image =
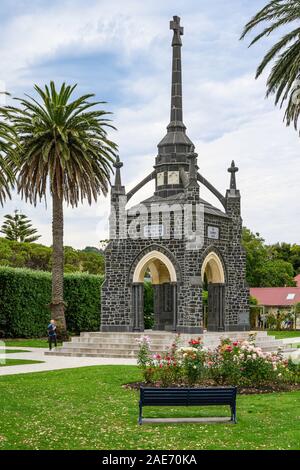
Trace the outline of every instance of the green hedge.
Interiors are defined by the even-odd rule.
[[[7,337],[44,337],[50,317],[50,311],[48,307],[51,297],[51,274],[45,272],[14,268],[0,267],[0,335]],[[66,316],[68,331],[77,334],[81,331],[97,331],[100,327],[101,295],[101,287],[104,277],[79,273],[64,274],[64,299],[67,305],[66,310]]]
[[[66,313],[67,326],[69,331],[77,333],[81,331],[100,331],[101,295],[101,286],[105,276],[90,275],[81,273],[64,274],[64,297],[67,304]]]

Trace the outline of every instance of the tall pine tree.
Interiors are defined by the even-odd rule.
[[[4,234],[7,239],[15,241],[22,242],[32,243],[36,241],[40,238],[40,235],[37,235],[37,229],[33,228],[30,219],[26,215],[22,214],[17,210],[15,210],[13,215],[5,215],[5,220],[1,228],[0,232]]]

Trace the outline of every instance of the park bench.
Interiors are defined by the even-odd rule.
[[[139,417],[139,421],[140,426],[144,422],[152,423],[157,422],[209,422],[228,421],[237,424],[236,413],[236,403],[237,387],[218,387],[196,388],[160,388],[140,387]],[[226,405],[230,406],[231,412],[231,419],[223,418],[192,418],[165,418],[147,419],[143,418],[143,406],[213,406]]]

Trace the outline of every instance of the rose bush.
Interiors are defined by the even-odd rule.
[[[193,386],[207,383],[221,385],[235,385],[249,387],[257,387],[284,383],[295,384],[300,382],[300,366],[284,358],[280,349],[276,352],[264,352],[259,348],[255,346],[255,336],[251,335],[247,341],[232,341],[227,338],[222,340],[219,346],[214,351],[204,347],[200,338],[191,340],[187,347],[180,347],[180,336],[178,335],[174,343],[165,353],[152,354],[150,339],[143,336],[139,341],[140,347],[138,357],[138,362],[143,372],[145,382],[158,384],[164,387],[172,385],[186,385]]]
[[[192,339],[189,343],[190,347],[182,347],[178,349],[175,353],[177,360],[178,366],[181,373],[181,377],[183,382],[187,382],[191,386],[205,378],[206,369],[205,371],[206,350],[203,347],[200,338],[196,340]]]

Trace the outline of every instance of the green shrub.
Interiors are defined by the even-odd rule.
[[[148,281],[144,281],[144,325],[145,329],[152,329],[154,324],[154,292],[152,283]]]
[[[251,329],[255,329],[257,325],[257,320],[259,316],[260,310],[259,306],[258,308],[254,307],[258,305],[258,301],[255,297],[251,296],[250,297],[249,302],[251,307],[250,310],[250,327]]]
[[[0,267],[0,335],[7,337],[42,337],[46,335],[47,325],[50,319],[50,311],[48,307],[51,299],[51,274],[45,272],[5,267]],[[99,330],[100,324],[101,287],[104,277],[78,273],[73,274],[65,274],[64,281],[64,297],[66,304],[66,316],[68,331],[73,334],[84,330],[95,331]]]

